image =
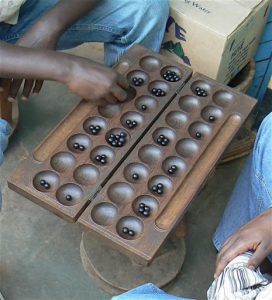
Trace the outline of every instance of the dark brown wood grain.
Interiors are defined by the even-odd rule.
[[[28,159],[22,163],[9,180],[9,187],[45,208],[69,221],[75,222],[82,211],[111,175],[158,116],[190,77],[192,72],[189,68],[179,65],[160,55],[150,52],[139,46],[135,46],[120,61],[115,67],[120,72],[127,76],[131,84],[128,101],[124,103],[101,108],[93,105],[83,100],[45,139]],[[74,163],[64,171],[60,172],[52,167],[51,159],[58,153],[63,153],[74,156]],[[126,131],[128,138],[126,144],[119,148],[113,147],[108,144],[106,135],[113,129],[119,129],[116,131]],[[81,184],[76,179],[74,173],[77,168],[87,164],[95,173],[95,180],[90,179],[91,184]],[[106,126],[100,135],[92,135],[84,126],[85,122],[94,117],[98,118]],[[46,172],[44,176],[53,176],[56,183],[51,185],[49,190],[38,190],[39,184],[33,179],[42,172]],[[93,155],[98,147],[108,147],[100,153],[109,152],[111,162],[103,166],[95,163]],[[179,71],[180,78],[179,82],[166,82],[161,75],[161,69],[173,67]],[[59,201],[58,191],[68,184],[78,199],[74,203],[63,200]],[[68,141],[74,135],[85,142],[86,150],[82,152],[74,152]],[[166,89],[166,94],[163,98],[150,95],[150,90],[154,84],[162,84]],[[130,129],[125,125],[126,118],[138,118],[138,124],[136,128]],[[143,77],[145,81],[142,86],[134,86],[132,80],[133,76]],[[142,103],[146,103],[148,110],[141,110]]]
[[[137,145],[133,151],[122,164],[93,201],[80,217],[78,221],[84,229],[94,231],[105,238],[112,241],[120,250],[138,260],[151,261],[169,234],[181,219],[190,203],[238,130],[256,103],[253,99],[215,82],[200,74],[195,74],[178,95],[171,103],[153,125],[145,136]],[[157,204],[152,214],[147,218],[138,213],[135,209],[135,199],[144,195],[152,197]],[[131,228],[136,227],[133,222],[137,219],[142,225],[141,232],[131,239],[117,230],[118,224],[122,218],[131,218]],[[93,213],[102,202],[107,213],[105,203],[115,206],[118,212],[110,224],[103,225],[103,218]],[[167,173],[163,165],[171,156],[182,160],[185,166],[183,171],[176,176],[172,176]],[[157,176],[162,176],[171,183],[167,192],[162,196],[152,192],[150,183]],[[147,170],[147,175],[138,182],[128,179],[126,169],[133,164],[138,164]],[[174,137],[168,146],[159,146],[154,135],[159,128],[171,130]],[[142,160],[141,151],[146,145],[156,146],[161,151],[161,155],[152,163],[148,160]],[[209,84],[210,91],[208,97],[197,97],[192,88],[196,82],[204,82]],[[112,190],[117,185],[123,184],[123,189],[133,190],[130,199],[124,199],[118,200]],[[181,153],[178,145],[183,140],[191,142],[198,147],[196,153]],[[200,124],[200,132],[202,125],[210,131],[205,135],[205,129],[202,138],[198,139],[194,135],[194,128],[195,124]],[[207,119],[206,108],[219,116],[212,122]],[[181,113],[183,123],[174,122],[176,117],[171,112]],[[172,114],[174,121],[168,117]]]
[[[255,105],[255,100],[228,87],[218,83],[200,74],[195,74],[192,78],[190,69],[136,45],[121,60],[114,68],[127,77],[131,85],[129,92],[130,97],[125,103],[104,108],[94,106],[83,100],[49,135],[37,148],[32,155],[19,166],[9,181],[9,187],[36,203],[68,221],[78,222],[84,230],[92,232],[104,240],[112,247],[117,249],[143,264],[151,262],[165,240],[181,220],[188,206]],[[119,148],[111,146],[107,141],[110,133],[118,134],[124,130],[128,138],[124,146]],[[103,129],[100,135],[93,135],[87,127],[94,122],[102,124]],[[175,82],[169,82],[164,75],[167,70],[175,71],[181,79]],[[109,164],[101,165],[95,160],[96,154],[108,153]],[[150,216],[144,216],[138,211],[140,202],[151,208]],[[165,90],[165,96],[159,97],[152,94],[153,88]],[[85,148],[81,153],[73,148],[75,141],[83,144]],[[136,87],[132,77],[144,78],[144,84]],[[163,184],[163,193],[159,194],[153,190],[153,185]],[[132,129],[128,128],[127,120],[137,120],[137,126]],[[49,181],[51,187],[46,191],[40,183],[45,179]],[[133,231],[131,237],[123,232],[124,227]],[[161,145],[162,135],[169,141],[165,145]],[[173,175],[169,170],[171,166],[177,168]],[[67,196],[72,197],[72,201],[67,200]]]

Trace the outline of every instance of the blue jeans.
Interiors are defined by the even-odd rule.
[[[224,242],[235,232],[246,223],[268,209],[272,207],[272,112],[263,121],[259,130],[257,136],[253,150],[242,171],[231,196],[219,225],[214,235],[213,240],[215,247],[220,250]],[[272,254],[268,257],[272,262]]]
[[[215,247],[220,250],[225,240],[242,226],[266,210],[272,207],[272,112],[265,119],[261,125],[257,137],[252,153],[245,165],[236,184],[229,202],[226,208],[222,219],[215,233],[213,240]],[[146,284],[123,294],[112,298],[112,300],[180,300],[186,299],[176,297],[167,294],[151,284]],[[272,255],[268,258],[272,259]]]
[[[87,42],[103,42],[105,53],[104,59],[106,65],[111,66],[134,44],[139,44],[151,50],[158,52],[164,35],[166,23],[169,13],[169,5],[168,0],[103,0],[88,14],[70,27],[60,38],[57,49],[62,50],[72,48]],[[17,25],[11,25],[0,22],[0,40],[10,43],[14,43],[44,14],[56,4],[59,0],[27,0],[25,4],[21,7],[19,19]]]
[[[118,296],[113,297],[112,300],[191,300],[187,298],[182,298],[170,295],[161,290],[152,284],[151,283],[147,283],[147,284],[141,286],[127,292]]]
[[[3,162],[4,158],[4,157],[3,153],[7,147],[8,143],[8,135],[10,134],[11,130],[11,128],[9,124],[4,120],[3,121],[0,117],[0,167]],[[0,210],[1,208],[2,200],[1,193],[1,189],[0,191]]]

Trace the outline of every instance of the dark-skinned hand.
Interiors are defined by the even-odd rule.
[[[229,262],[239,255],[247,251],[252,251],[254,252],[252,256],[248,262],[247,267],[254,270],[259,266],[268,255],[272,254],[272,207],[266,211],[258,216],[242,227],[227,240],[223,245],[217,257],[216,263],[215,274],[215,279],[219,276]]]
[[[95,63],[87,59],[75,56],[67,61],[68,71],[68,76],[64,76],[62,82],[67,85],[70,91],[84,99],[89,100],[95,102],[99,105],[103,105],[110,103],[122,102],[126,100],[128,95],[126,90],[128,89],[129,85],[126,79],[121,75],[114,70],[97,63]]]
[[[16,44],[23,47],[40,49],[55,50],[59,36],[60,35],[56,34],[48,28],[37,23],[33,26],[23,35],[21,39],[18,40]],[[43,82],[42,80],[34,80],[26,79],[24,82],[24,87],[22,93],[22,100],[27,100],[31,92],[34,94],[38,94],[42,88]],[[9,95],[11,101],[16,98],[21,85],[23,81],[22,79],[12,79]]]

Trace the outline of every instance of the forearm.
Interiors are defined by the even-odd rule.
[[[4,78],[29,79],[34,79],[51,80],[62,81],[69,72],[69,59],[70,55],[51,51],[34,49],[15,46],[2,42],[0,42],[0,77]]]
[[[55,33],[59,36],[68,28],[78,20],[89,12],[100,0],[60,0],[53,8],[38,21],[37,26],[41,25],[42,27],[49,28],[51,32]]]

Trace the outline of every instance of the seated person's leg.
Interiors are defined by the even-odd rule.
[[[272,206],[272,123],[272,113],[270,113],[264,120],[259,130],[253,151],[246,164],[237,182],[219,225],[215,233],[213,241],[217,250],[220,250],[224,242],[235,232],[242,226]]]
[[[87,15],[81,19],[65,32],[60,39],[59,44],[59,49],[65,49],[73,47],[85,42],[101,42],[105,43],[105,63],[110,66],[116,62],[133,44],[139,44],[153,51],[159,51],[164,34],[167,20],[169,13],[169,7],[168,0],[144,0],[140,1],[134,0],[126,0],[118,1],[104,0]]]
[[[168,0],[143,0],[139,1],[135,0],[125,0],[119,1],[105,0],[100,3],[84,17],[69,28],[61,37],[58,44],[58,49],[60,50],[72,48],[86,42],[101,42],[105,43],[105,62],[108,66],[114,64],[123,54],[127,50],[134,44],[137,43],[154,51],[159,51],[160,47],[162,41],[169,12],[169,7]],[[14,43],[35,23],[59,1],[57,0],[29,0],[21,7],[19,19],[17,25],[0,24],[0,39],[10,43]]]
[[[150,283],[145,284],[134,289],[122,294],[118,296],[113,297],[112,300],[189,300],[191,299],[177,297],[166,293],[158,288],[154,285]]]

